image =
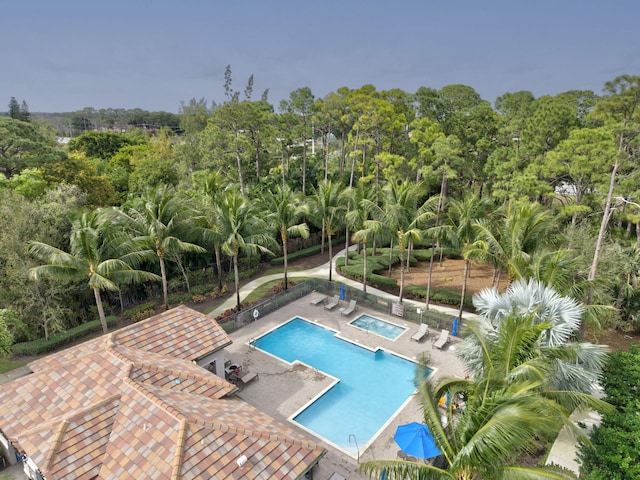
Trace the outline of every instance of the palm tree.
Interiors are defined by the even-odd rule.
[[[422,237],[422,231],[420,227],[424,220],[426,213],[418,202],[422,192],[422,184],[404,182],[400,184],[390,183],[383,188],[384,196],[382,206],[370,201],[364,201],[370,210],[374,223],[371,224],[375,232],[389,235],[397,242],[399,250],[400,268],[400,285],[399,300],[401,304],[403,297],[405,262],[405,253],[410,242],[418,240]],[[393,241],[390,248],[393,249]]]
[[[224,195],[224,182],[222,173],[219,171],[214,172],[207,172],[203,175],[194,174],[194,182],[196,185],[196,197],[199,201],[202,215],[206,228],[203,232],[205,239],[212,241],[218,278],[218,288],[222,290],[223,284],[223,276],[220,249],[223,240],[221,237],[217,215],[219,211],[217,207]]]
[[[454,200],[450,202],[446,212],[443,224],[432,228],[433,234],[436,238],[440,238],[451,247],[460,251],[465,261],[460,305],[458,319],[462,322],[462,317],[467,284],[470,268],[471,259],[478,256],[474,244],[477,238],[476,224],[487,214],[490,203],[487,198],[479,198],[475,195],[469,195],[461,200]]]
[[[332,281],[332,237],[340,224],[340,219],[344,209],[340,198],[338,185],[329,180],[321,182],[318,186],[313,189],[313,193],[311,199],[312,210],[316,219],[321,221],[322,229],[328,240],[329,252],[329,281]]]
[[[511,202],[496,211],[493,219],[479,219],[476,228],[479,242],[476,243],[476,254],[494,262],[500,270],[505,269],[509,276],[509,281],[532,276],[532,267],[534,255],[553,242],[557,228],[555,220],[547,210],[537,203],[515,203]]]
[[[282,245],[284,261],[284,290],[288,289],[288,279],[287,275],[288,267],[288,239],[291,237],[300,237],[307,238],[309,235],[309,227],[305,222],[301,223],[297,223],[302,216],[309,213],[309,207],[302,200],[302,196],[294,192],[288,187],[277,186],[274,192],[270,191],[266,191],[260,202],[266,214],[266,219],[271,228],[279,232]]]
[[[372,220],[368,220],[364,222],[363,228],[362,228],[353,233],[353,240],[357,242],[362,242],[363,248],[363,292],[367,293],[366,292],[367,282],[367,245],[368,241],[373,235],[373,230],[371,227]]]
[[[558,358],[552,360],[555,387],[573,391],[590,392],[599,381],[599,376],[606,362],[607,356],[607,347],[574,340],[580,328],[585,310],[584,306],[572,298],[558,294],[553,288],[542,282],[532,279],[528,281],[521,279],[512,283],[505,293],[499,294],[496,288],[486,289],[473,297],[474,307],[482,316],[477,322],[477,327],[485,343],[494,342],[499,334],[502,322],[514,314],[524,318],[530,316],[534,324],[546,323],[548,327],[540,333],[538,347],[544,355],[553,353],[560,347],[564,353],[570,350],[574,352],[569,358]],[[461,346],[459,355],[474,375],[478,374],[481,364],[480,344],[475,341],[477,337],[471,337]]]
[[[356,232],[360,229],[364,228],[364,224],[369,218],[370,213],[368,203],[364,200],[373,201],[374,190],[366,183],[361,178],[355,187],[347,187],[340,195],[342,200],[346,202],[346,209],[345,220],[346,232],[345,250],[347,253],[345,256],[345,266],[347,265],[349,256],[348,254],[350,239],[359,242],[362,238],[354,234],[352,238],[348,238],[350,230]]]
[[[102,327],[104,333],[108,331],[101,295],[102,290],[118,291],[119,284],[152,280],[156,281],[160,279],[156,274],[132,268],[141,262],[147,252],[141,251],[119,255],[112,251],[115,244],[124,245],[119,238],[109,239],[101,213],[97,212],[83,213],[80,218],[73,221],[70,239],[70,253],[41,242],[30,242],[29,247],[30,253],[47,264],[32,268],[29,272],[31,278],[35,280],[45,277],[62,280],[70,280],[88,278],[88,285],[93,291]]]
[[[376,478],[384,471],[388,480],[405,479],[455,479],[459,480],[492,479],[576,479],[574,473],[551,466],[524,467],[513,463],[518,454],[530,452],[540,440],[549,441],[565,426],[583,440],[585,435],[569,420],[570,411],[579,406],[587,406],[601,410],[611,409],[607,404],[588,394],[554,389],[550,383],[548,374],[552,369],[549,358],[540,352],[538,339],[549,325],[544,323],[535,324],[531,317],[521,318],[514,314],[505,319],[494,342],[487,342],[473,320],[466,325],[469,337],[475,337],[481,346],[482,358],[481,375],[473,379],[442,378],[433,386],[428,382],[423,382],[420,391],[424,421],[442,454],[444,468],[417,462],[380,460],[362,463],[360,470]],[[452,400],[443,414],[438,405],[439,399],[447,395],[451,398],[464,398],[464,407],[454,412]],[[556,351],[556,355],[563,356],[566,352]]]
[[[192,213],[186,207],[186,203],[176,195],[172,187],[161,186],[123,206],[123,210],[116,211],[117,217],[124,222],[125,229],[133,235],[133,240],[141,250],[152,252],[148,255],[157,258],[160,268],[165,309],[169,309],[167,278],[165,261],[167,254],[196,253],[205,253],[206,249],[189,241],[192,230]]]
[[[241,307],[239,292],[238,258],[241,251],[251,254],[257,251],[273,254],[266,246],[274,245],[275,241],[268,230],[266,222],[261,218],[257,203],[245,197],[237,188],[228,188],[219,203],[217,216],[219,223],[220,233],[223,240],[221,251],[232,257],[233,262],[237,303],[237,310],[240,311]]]

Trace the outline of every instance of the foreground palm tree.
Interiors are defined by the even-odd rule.
[[[118,291],[119,284],[161,280],[158,276],[149,272],[132,268],[139,264],[148,252],[141,251],[123,254],[122,250],[117,254],[117,250],[123,245],[117,237],[109,241],[106,232],[106,227],[97,211],[83,214],[80,218],[72,222],[72,230],[70,238],[70,254],[41,242],[30,242],[29,247],[30,253],[47,264],[35,267],[30,270],[30,277],[36,280],[45,277],[61,280],[70,280],[88,278],[88,285],[93,291],[102,327],[104,333],[108,331],[101,295],[102,290]]]
[[[528,281],[519,280],[511,284],[507,291],[501,294],[495,288],[487,289],[474,296],[473,302],[476,309],[482,316],[476,323],[484,343],[493,343],[497,340],[503,321],[516,313],[523,319],[530,315],[535,324],[545,323],[549,326],[540,334],[538,347],[542,355],[549,356],[553,369],[554,385],[560,389],[588,393],[593,391],[593,387],[599,383],[601,373],[607,359],[607,350],[605,346],[575,340],[580,328],[585,309],[583,305],[569,297],[559,295],[554,289],[542,282],[532,279]],[[471,337],[461,346],[459,354],[474,375],[478,375],[482,367],[481,345],[477,337]],[[560,347],[564,355],[557,358],[551,358]]]
[[[588,394],[555,389],[549,380],[552,366],[548,358],[540,353],[538,339],[550,325],[543,323],[536,324],[531,317],[523,318],[512,315],[505,319],[495,342],[485,342],[481,331],[473,321],[467,323],[467,333],[481,345],[482,357],[482,375],[473,379],[443,378],[434,386],[424,381],[419,390],[424,420],[442,454],[443,467],[417,462],[378,460],[363,463],[359,469],[376,479],[385,471],[387,480],[412,479],[454,479],[458,480],[497,479],[577,479],[572,472],[550,466],[525,467],[514,463],[519,454],[532,452],[540,441],[551,441],[564,426],[584,440],[584,434],[568,418],[574,408],[584,406],[605,410],[611,409],[607,404]],[[451,400],[444,413],[438,405],[439,399],[446,395],[453,399],[464,396],[464,406],[456,411]]]
[[[297,237],[308,238],[309,234],[309,226],[305,223],[297,223],[302,216],[309,213],[309,208],[304,202],[303,204],[301,195],[294,192],[288,187],[277,186],[274,192],[268,190],[262,198],[261,203],[266,213],[266,219],[270,226],[279,233],[282,244],[284,263],[284,290],[288,289],[288,239],[291,237]]]

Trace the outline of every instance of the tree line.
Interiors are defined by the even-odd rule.
[[[621,76],[606,84],[602,96],[585,90],[535,98],[530,92],[505,93],[492,105],[466,85],[450,85],[438,90],[423,87],[413,94],[398,90],[378,91],[372,84],[356,89],[343,88],[317,99],[307,87],[293,91],[276,112],[264,94],[259,101],[251,101],[252,81],[246,86],[244,100],[232,88],[228,76],[228,101],[209,107],[203,98],[182,105],[178,130],[88,131],[65,144],[56,143],[54,130],[41,120],[0,117],[0,193],[2,197],[2,253],[5,267],[0,305],[28,324],[18,338],[43,336],[46,328],[63,329],[86,320],[86,309],[95,299],[87,296],[80,281],[62,289],[60,283],[28,280],[34,266],[55,264],[45,251],[35,249],[30,241],[55,247],[57,259],[73,254],[73,236],[83,229],[95,230],[96,249],[114,241],[127,251],[110,252],[106,258],[125,256],[130,279],[104,287],[132,300],[147,296],[152,276],[133,284],[133,272],[148,272],[169,278],[229,258],[237,269],[237,258],[250,251],[280,252],[286,249],[286,235],[319,231],[327,240],[341,234],[365,247],[384,244],[399,247],[401,263],[416,241],[451,246],[465,257],[468,272],[474,261],[492,263],[497,275],[508,275],[511,280],[535,276],[592,305],[609,306],[612,310],[595,309],[591,320],[635,328],[639,303],[636,256],[640,242],[640,206],[636,201],[640,77]],[[151,198],[169,195],[189,235],[170,234],[171,255],[154,245],[140,246],[144,234],[130,217],[165,213]],[[267,203],[272,195],[270,211],[287,202],[297,213],[282,212],[275,244],[252,236],[267,233]],[[237,236],[235,242],[217,237],[222,227]],[[168,285],[161,281],[165,302]],[[136,241],[139,258],[133,260]],[[175,229],[178,221],[166,220]]]

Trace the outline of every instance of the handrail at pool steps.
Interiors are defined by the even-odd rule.
[[[356,436],[355,434],[349,434],[349,442],[350,446],[351,444],[352,437],[356,446],[357,456],[357,462],[359,465],[359,453],[360,455],[359,447]]]

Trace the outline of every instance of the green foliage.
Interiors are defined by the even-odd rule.
[[[459,290],[451,288],[434,288],[432,287],[430,291],[430,301],[436,303],[448,305],[459,305],[461,293]],[[426,286],[410,285],[406,287],[407,295],[415,299],[422,300],[426,297]],[[468,308],[473,308],[472,298],[472,294],[466,294],[465,297],[464,306]]]
[[[254,275],[258,272],[258,266],[255,266],[255,267],[239,269],[238,276],[238,280],[242,280],[250,277]],[[233,271],[227,275],[226,280],[230,282],[234,280],[235,276]]]
[[[100,320],[94,320],[70,329],[64,332],[53,335],[48,340],[40,339],[28,342],[14,344],[12,348],[13,353],[17,355],[30,355],[28,356],[38,355],[50,352],[69,344],[84,337],[89,334],[101,331],[102,327]],[[115,326],[117,322],[117,317],[113,316],[106,317],[107,326]]]
[[[288,261],[291,262],[300,258],[304,258],[309,256],[313,256],[321,251],[321,245],[315,245],[310,247],[293,252],[288,254]],[[275,266],[284,264],[284,257],[275,257],[270,260],[271,265]],[[332,240],[332,245],[336,246],[339,245],[344,244],[345,240],[344,236]]]
[[[15,323],[17,319],[14,313],[9,310],[5,309],[0,309],[0,354],[7,356],[11,353],[11,346],[13,342],[13,336],[10,330],[10,324]]]
[[[141,312],[153,312],[156,307],[156,302],[147,302],[142,304],[137,305],[126,310],[122,315],[123,318],[128,319],[132,319],[135,317],[139,317]]]
[[[604,388],[607,401],[616,407],[617,411],[604,414],[600,425],[595,427],[591,436],[593,448],[583,445],[579,455],[582,462],[581,472],[586,480],[621,480],[635,478],[640,478],[640,417],[638,413],[640,407],[640,345],[631,345],[629,352],[620,351],[610,354],[610,360],[603,377]]]
[[[178,293],[176,294],[170,295],[168,296],[168,300],[169,304],[174,305],[182,304],[192,299],[192,295],[191,295],[187,293]]]

